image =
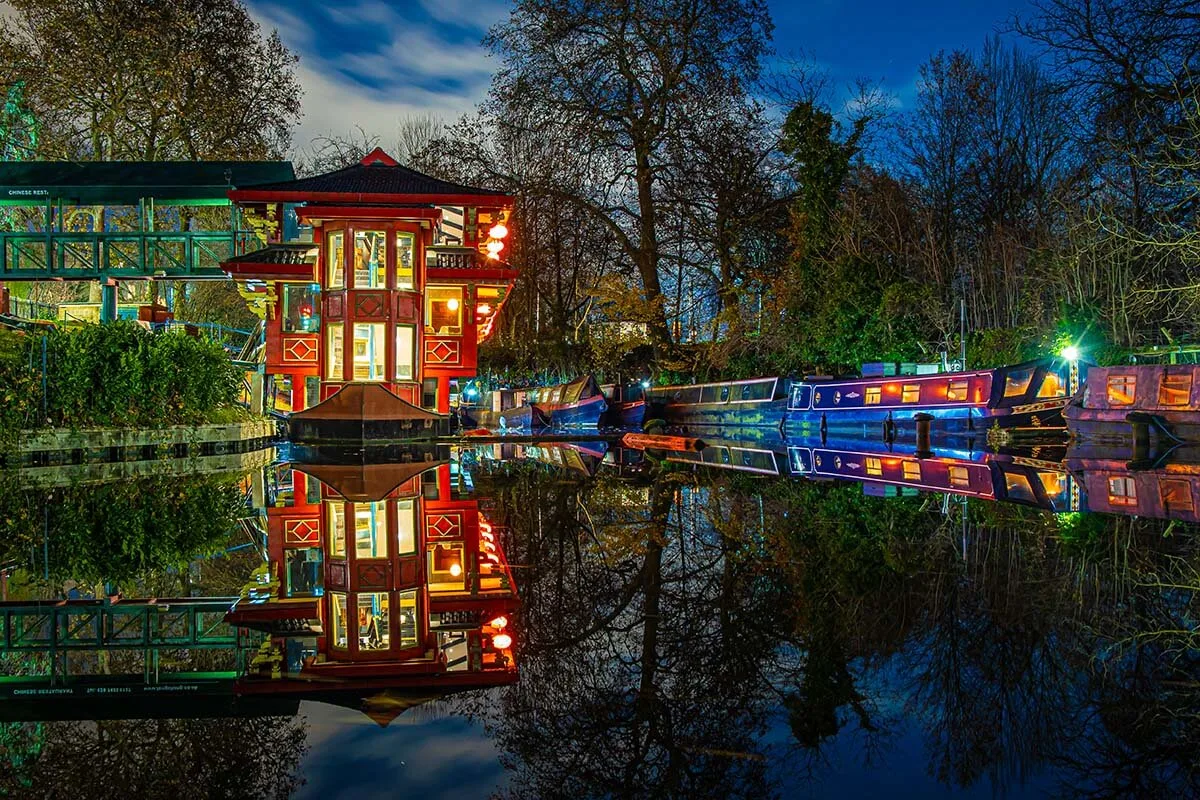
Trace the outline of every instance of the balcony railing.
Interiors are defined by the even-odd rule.
[[[76,233],[72,232],[32,233],[0,232],[0,280],[27,279],[94,279],[112,277],[174,277],[189,278],[222,277],[221,262],[258,245],[258,240],[250,233],[195,231],[167,231],[163,232],[132,232]]]

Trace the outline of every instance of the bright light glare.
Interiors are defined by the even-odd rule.
[[[512,638],[506,634],[498,634],[492,638],[493,645],[499,649],[506,649],[510,647],[512,643]]]
[[[1079,347],[1071,345],[1063,348],[1060,352],[1061,357],[1067,360],[1072,361],[1078,360],[1080,355]]]
[[[458,563],[454,563],[450,565],[449,571],[452,576],[457,577],[461,576],[462,572],[462,567]]]
[[[646,389],[650,388],[651,384],[649,380],[643,380],[641,383],[642,389]]]

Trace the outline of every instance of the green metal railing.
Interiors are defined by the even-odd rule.
[[[114,603],[104,600],[28,602],[0,604],[0,652],[58,652],[64,650],[187,648],[212,649],[229,649],[241,646],[238,629],[223,620],[236,598],[185,598],[159,601],[127,601]]]
[[[68,232],[32,233],[0,232],[0,280],[95,279],[146,277],[205,278],[221,278],[220,262],[260,245],[250,232],[176,231],[149,232]]]

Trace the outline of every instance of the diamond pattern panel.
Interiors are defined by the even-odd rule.
[[[357,565],[357,588],[361,590],[382,589],[387,589],[387,570],[385,564],[377,564],[367,563]]]
[[[460,538],[462,534],[462,519],[460,514],[436,513],[426,514],[426,530],[428,539],[443,539]]]
[[[459,364],[461,356],[461,343],[457,340],[435,339],[425,339],[424,358],[426,364]]]
[[[284,337],[283,342],[283,362],[288,363],[317,363],[317,340],[313,337]]]
[[[383,295],[375,293],[358,293],[355,298],[355,316],[358,318],[382,318],[385,316],[386,304]]]
[[[284,526],[285,544],[300,544],[315,545],[319,543],[319,523],[317,519],[300,519],[286,520]]]

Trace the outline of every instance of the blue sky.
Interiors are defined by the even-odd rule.
[[[451,119],[470,111],[486,92],[495,63],[479,43],[489,26],[507,16],[508,0],[347,0],[341,3],[312,0],[248,0],[253,13],[266,28],[277,28],[284,41],[300,56],[299,77],[305,91],[303,121],[294,139],[300,148],[317,135],[347,133],[358,125],[390,144],[398,119],[413,113],[432,113]],[[776,24],[774,43],[779,53],[808,56],[826,70],[835,91],[861,77],[879,83],[902,108],[911,102],[918,68],[934,51],[976,47],[1014,15],[1030,10],[1026,0],[767,0]]]

